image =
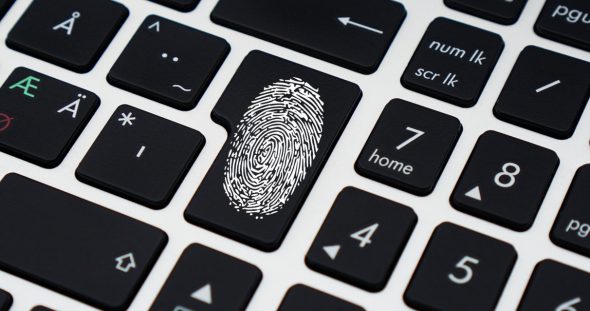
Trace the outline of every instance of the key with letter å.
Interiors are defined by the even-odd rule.
[[[404,7],[399,3],[389,0],[309,0],[287,1],[265,0],[220,0],[210,16],[214,22],[285,46],[359,72],[368,74],[376,71],[406,15]]]
[[[74,196],[16,174],[8,174],[0,183],[0,246],[0,269],[14,274],[99,308],[109,310],[123,310],[129,305],[167,242],[167,235],[158,229]]]
[[[361,90],[354,84],[262,52],[254,51],[247,56],[239,68],[212,112],[214,120],[223,125],[229,133],[228,138],[185,212],[185,218],[190,222],[204,227],[266,251],[274,250],[279,246],[361,97]]]
[[[109,0],[34,0],[7,36],[6,43],[11,48],[77,72],[87,72],[92,69],[129,14],[128,10],[122,4]]]

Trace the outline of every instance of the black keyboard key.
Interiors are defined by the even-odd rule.
[[[364,309],[359,306],[350,303],[328,294],[301,284],[298,284],[291,287],[288,291],[281,304],[278,309],[278,311],[299,311],[303,310],[310,311],[325,311],[329,310],[348,311],[363,311]]]
[[[3,290],[0,289],[0,311],[8,311],[13,302],[12,296],[7,292]]]
[[[150,0],[152,1],[169,7],[180,11],[187,12],[191,11],[192,10],[196,7],[200,0]]]
[[[405,301],[412,307],[422,310],[461,311],[486,310],[494,310],[517,257],[515,250],[511,245],[479,233],[448,223],[442,223],[434,232],[421,259],[404,296]]]
[[[108,74],[108,81],[114,85],[148,98],[152,99],[182,110],[189,110],[194,108],[220,66],[229,52],[230,47],[225,40],[200,31],[157,16],[152,15],[147,17]]]
[[[278,248],[296,215],[353,112],[362,94],[359,88],[354,84],[262,52],[254,51],[246,57],[213,110],[212,115],[216,121],[224,126],[229,133],[227,140],[185,212],[185,218],[189,221],[253,246],[268,251]]]
[[[128,16],[128,10],[121,4],[108,0],[34,0],[8,35],[6,43],[11,48],[77,72],[87,72],[91,70],[118,30]]]
[[[0,0],[0,19],[2,19],[2,18],[10,8],[15,1],[16,0]]]
[[[550,236],[552,241],[557,245],[590,257],[590,210],[587,203],[590,202],[590,192],[587,190],[590,189],[590,163],[578,169],[556,220],[553,226]]]
[[[306,257],[306,262],[312,269],[370,291],[378,291],[384,288],[417,222],[417,216],[410,208],[388,200],[354,188],[349,187],[344,189],[339,195],[313,243]]]
[[[48,308],[48,307],[38,305],[31,309],[31,311],[56,311],[56,310]]]
[[[536,33],[540,36],[589,51],[590,51],[590,33],[588,29],[590,22],[590,2],[585,0],[547,0],[540,15],[537,20],[534,28]]]
[[[20,67],[15,69],[0,89],[0,150],[47,168],[55,167],[60,164],[98,107],[100,100],[96,95],[88,91],[26,68]]]
[[[527,1],[528,0],[444,0],[445,4],[449,7],[470,14],[501,24],[508,25],[516,23]]]
[[[590,303],[590,274],[581,270],[550,260],[544,260],[537,265],[518,308],[519,311],[536,311],[540,310],[563,311],[578,311],[587,310]]]
[[[563,139],[570,137],[573,133],[590,95],[590,81],[587,77],[590,70],[590,63],[551,51],[528,45],[521,53],[502,91],[494,108],[494,114],[500,119],[556,138]]]
[[[0,211],[0,269],[11,273],[99,308],[109,310],[123,310],[128,306],[146,277],[167,242],[167,235],[158,229],[105,208],[16,174],[8,174],[0,183],[0,201],[3,202]]]
[[[429,26],[403,75],[401,81],[405,87],[463,107],[469,107],[475,105],[504,47],[503,39],[497,34],[444,18],[437,18]]]
[[[451,116],[398,99],[394,99],[386,106],[355,164],[355,168],[359,174],[418,195],[424,196],[432,192],[451,154],[462,131],[462,126],[458,119]]]
[[[193,244],[186,248],[151,308],[152,311],[167,310],[190,311],[188,310],[211,311],[217,310],[222,311],[245,310],[249,302],[262,278],[262,273],[257,267],[233,257],[198,244]]]
[[[152,208],[164,208],[171,199],[201,150],[205,143],[205,138],[197,131],[152,114],[127,105],[122,105],[113,114],[103,130],[80,164],[76,171],[76,176],[82,181]]]
[[[282,45],[356,71],[367,74],[375,72],[378,67],[406,16],[406,12],[402,4],[388,0],[361,1],[357,0],[333,0],[325,1],[309,0],[287,1],[265,0],[220,0],[210,16],[214,22]]]
[[[559,164],[559,159],[554,151],[493,131],[488,131],[480,137],[456,186],[451,198],[452,205],[457,209],[466,213],[477,216],[514,230],[523,231],[531,227]]]

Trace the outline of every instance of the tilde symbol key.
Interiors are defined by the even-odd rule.
[[[78,12],[76,11],[72,13],[72,17],[55,26],[51,29],[56,30],[62,29],[65,30],[68,36],[70,36],[74,27],[75,23],[75,20],[81,16],[82,15]]]

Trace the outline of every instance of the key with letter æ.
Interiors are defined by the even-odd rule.
[[[266,251],[274,250],[279,246],[361,97],[361,90],[354,84],[262,52],[254,51],[245,58],[212,112],[212,117],[229,131],[228,138],[185,212],[185,217],[188,221]]]
[[[376,71],[392,41],[406,16],[406,11],[400,3],[389,0],[374,0],[370,1],[356,0],[309,0],[287,1],[265,0],[220,0],[210,16],[214,22],[282,45],[356,71],[367,74]]]
[[[417,216],[410,208],[355,188],[350,187],[344,189],[338,196],[331,210],[314,241],[306,257],[306,264],[313,269],[367,290],[375,292],[383,289],[417,222]]]
[[[0,183],[0,245],[0,269],[11,273],[99,308],[107,310],[124,310],[131,302],[167,242],[167,235],[158,229],[61,191],[16,174],[8,174]]]
[[[350,303],[341,299],[307,286],[300,284],[298,284],[291,287],[288,291],[281,304],[278,309],[278,311],[299,311],[303,310],[310,311],[325,311],[329,310],[348,311],[364,311],[364,309],[359,306]]]
[[[494,310],[497,302],[503,290],[517,257],[516,251],[511,245],[487,236],[450,223],[443,223],[436,228],[416,269],[404,296],[406,303],[412,307],[421,310],[454,311]]]
[[[590,274],[582,270],[556,262],[552,260],[545,260],[537,264],[517,311],[535,311],[540,310],[563,311],[579,311],[586,310],[590,302]]]
[[[499,35],[442,17],[434,20],[429,26],[405,71],[400,81],[406,88],[464,107],[470,107],[475,105],[504,47],[504,42]]]
[[[206,311],[236,311],[245,310],[256,289],[262,278],[262,273],[257,267],[233,257],[198,244],[192,244],[185,249],[174,269],[167,280],[150,309],[152,311],[168,310],[185,311],[193,310]]]
[[[0,89],[0,150],[49,169],[60,164],[98,107],[100,101],[98,97],[91,92],[23,67],[15,69]]]

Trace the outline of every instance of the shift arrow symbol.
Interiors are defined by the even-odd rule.
[[[351,25],[363,29],[380,34],[383,34],[383,31],[364,25],[353,21],[352,22],[350,17],[339,17],[338,20],[345,26]]]

